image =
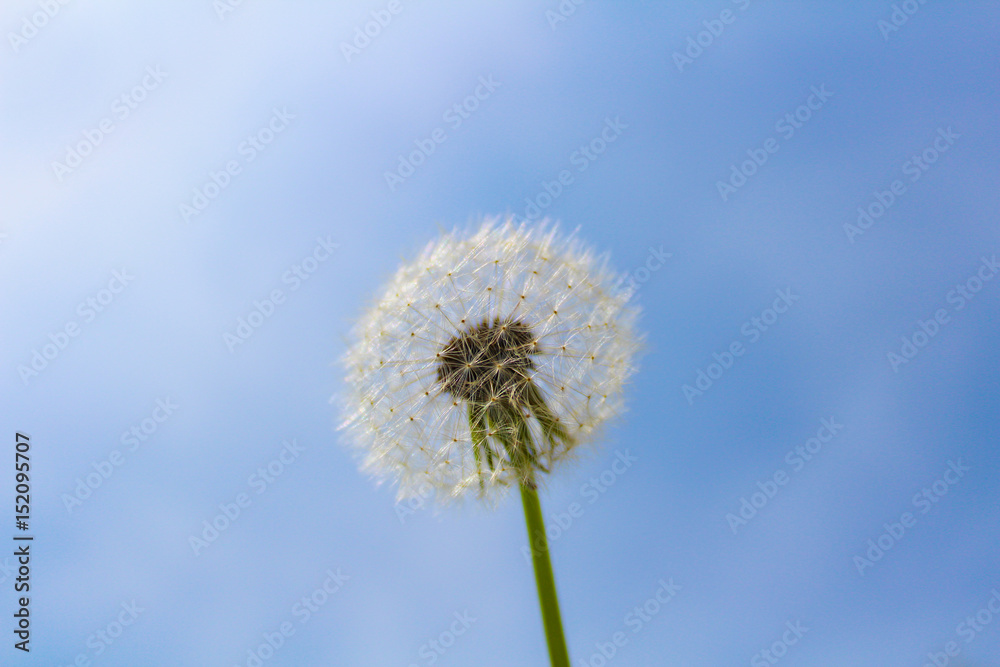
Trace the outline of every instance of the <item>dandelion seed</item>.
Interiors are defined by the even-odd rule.
[[[363,468],[380,478],[398,482],[400,498],[413,497],[429,481],[442,498],[460,498],[472,490],[493,503],[506,488],[531,480],[536,471],[549,472],[597,433],[599,426],[623,410],[623,386],[631,374],[638,340],[634,325],[638,309],[630,302],[631,292],[608,266],[606,257],[598,257],[573,236],[564,236],[546,222],[533,227],[492,219],[472,233],[450,232],[428,245],[416,260],[401,267],[357,326],[357,340],[347,353],[347,417],[344,423],[354,444],[363,452]]]

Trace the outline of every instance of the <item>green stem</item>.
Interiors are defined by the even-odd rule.
[[[570,661],[563,631],[554,577],[550,559],[543,517],[534,479],[532,475],[520,485],[527,527],[542,616],[552,667],[570,667]]]

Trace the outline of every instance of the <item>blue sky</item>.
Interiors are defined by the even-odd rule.
[[[354,321],[395,267],[443,230],[498,214],[530,215],[532,201],[637,278],[647,344],[628,394],[629,410],[581,460],[550,479],[542,496],[573,665],[599,665],[619,634],[611,665],[927,665],[994,665],[1000,650],[1000,475],[997,447],[998,195],[997,7],[990,3],[596,3],[348,3],[182,2],[139,5],[10,1],[0,14],[0,307],[4,522],[13,536],[14,433],[31,436],[31,653],[13,649],[14,561],[0,558],[5,664],[184,665],[539,665],[546,655],[519,501],[511,496],[497,511],[403,506],[357,471],[328,399],[342,390],[341,359]],[[554,198],[545,195],[562,171],[573,177]],[[254,310],[252,334],[231,342]],[[614,124],[615,141],[592,143]]]

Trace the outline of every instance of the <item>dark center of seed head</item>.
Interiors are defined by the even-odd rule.
[[[481,404],[494,400],[503,400],[519,403],[521,394],[530,381],[529,372],[535,367],[530,355],[537,353],[537,340],[529,327],[522,322],[495,318],[492,323],[486,320],[451,338],[437,356],[437,378],[445,390],[459,398]]]

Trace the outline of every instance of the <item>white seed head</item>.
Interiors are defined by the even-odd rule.
[[[435,489],[439,498],[460,498],[472,489],[491,502],[506,488],[532,478],[535,470],[549,472],[579,445],[591,439],[600,425],[622,411],[624,385],[634,370],[634,358],[640,342],[634,326],[638,311],[620,277],[572,235],[566,236],[544,221],[533,226],[490,218],[475,233],[451,232],[430,243],[415,261],[402,265],[373,306],[362,316],[356,328],[356,341],[346,353],[345,427],[363,456],[362,468],[380,478],[397,480],[401,499]]]

